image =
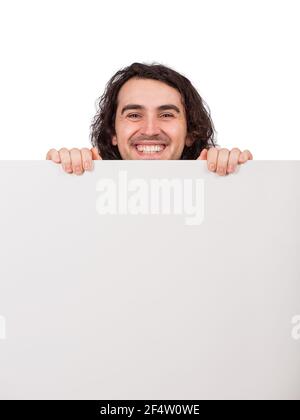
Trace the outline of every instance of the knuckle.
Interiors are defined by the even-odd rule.
[[[90,160],[85,160],[83,163],[83,168],[86,170],[91,170],[92,168],[92,161]]]
[[[82,149],[81,152],[82,159],[86,162],[92,161],[92,152],[88,149]]]
[[[243,152],[246,157],[251,157],[252,156],[251,152],[247,149],[245,150],[243,151],[245,152]]]
[[[82,167],[81,164],[80,164],[77,162],[74,163],[73,161],[73,171],[77,173],[81,172],[82,171]]]
[[[51,160],[49,159],[53,159],[53,156],[54,158],[56,152],[58,152],[54,149],[50,149],[47,153],[46,155],[46,159]]]
[[[61,162],[66,164],[69,165],[71,161],[69,154],[63,154],[61,157]]]
[[[76,175],[81,175],[83,172],[82,167],[78,165],[77,164],[74,168],[74,171]]]
[[[226,169],[225,168],[223,165],[218,165],[217,170],[218,174],[222,175],[223,174],[224,174]]]
[[[59,153],[67,153],[70,151],[66,148],[64,147],[60,149],[59,148]]]
[[[221,149],[219,148],[220,149],[216,148],[211,148],[210,150],[209,148],[208,154],[215,156],[217,156]]]
[[[72,168],[71,166],[67,164],[63,164],[63,167],[64,171],[68,173],[72,173],[73,171],[72,172]]]

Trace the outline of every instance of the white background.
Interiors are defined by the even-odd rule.
[[[300,37],[299,12],[299,0],[188,0],[184,2],[169,0],[136,1],[66,0],[0,0],[0,52],[1,56],[0,79],[0,159],[44,159],[49,148],[89,146],[89,127],[95,112],[96,100],[102,93],[107,81],[118,69],[134,62],[158,62],[172,67],[187,76],[193,83],[209,106],[218,135],[218,143],[223,147],[237,147],[251,150],[255,159],[300,159],[299,99],[300,95],[299,41]]]

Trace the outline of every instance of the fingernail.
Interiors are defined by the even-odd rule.
[[[209,166],[209,169],[212,171],[216,170],[215,169],[215,164],[211,163]]]
[[[233,166],[228,166],[228,172],[233,172]]]

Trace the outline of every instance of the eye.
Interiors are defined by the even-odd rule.
[[[166,118],[170,117],[173,117],[174,115],[169,113],[165,113],[161,115],[164,117],[168,117]]]
[[[140,115],[135,113],[131,114],[130,115],[129,113],[128,118],[132,118],[135,119],[139,117],[140,117]]]

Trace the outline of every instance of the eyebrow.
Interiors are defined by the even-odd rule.
[[[145,108],[144,106],[137,104],[128,104],[122,108],[121,114],[122,116],[124,112],[128,110],[144,110]],[[176,105],[170,104],[164,104],[166,105],[162,105],[157,108],[159,111],[172,110],[173,110],[179,114],[180,114],[180,110]]]

